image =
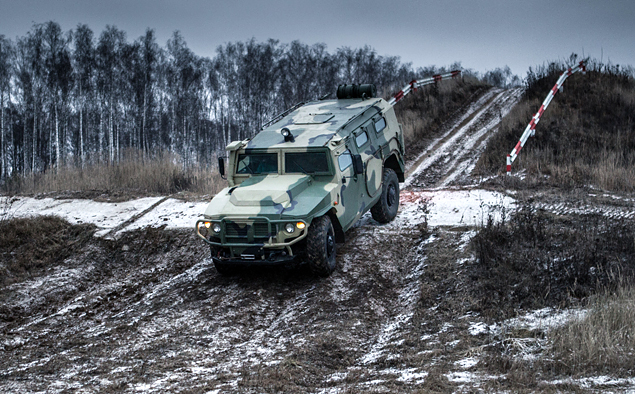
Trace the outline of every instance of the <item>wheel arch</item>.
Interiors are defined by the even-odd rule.
[[[399,182],[405,182],[405,176],[404,172],[403,165],[397,156],[397,153],[393,152],[384,162],[384,168],[391,168],[397,175]]]
[[[338,243],[344,243],[345,241],[345,234],[337,216],[335,208],[331,208],[331,209],[326,212],[326,213],[330,218],[334,229],[336,241]]]

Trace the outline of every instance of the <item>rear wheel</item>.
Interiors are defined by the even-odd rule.
[[[330,275],[335,269],[336,265],[336,246],[335,235],[333,225],[329,216],[327,215],[314,219],[309,228],[306,243],[306,249],[307,261],[312,272],[317,275],[325,277]]]
[[[399,203],[399,187],[398,178],[394,170],[390,168],[385,168],[383,172],[382,187],[381,197],[371,209],[372,218],[381,223],[387,223],[393,220],[397,214]]]

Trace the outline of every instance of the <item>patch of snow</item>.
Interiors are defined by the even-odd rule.
[[[470,335],[477,336],[477,335],[486,334],[490,332],[496,326],[491,326],[491,327],[486,324],[482,322],[475,322],[477,323],[472,323],[472,324],[468,329]]]
[[[415,384],[420,384],[424,383],[425,379],[426,376],[427,378],[428,373],[426,372],[414,372],[404,371],[401,376],[397,380],[397,381],[408,382],[414,381]],[[414,370],[416,369],[411,369]]]
[[[476,235],[476,231],[474,230],[470,230],[462,233],[461,235],[459,248],[462,252],[463,251],[471,241],[474,236]]]
[[[9,209],[0,212],[0,220],[13,217],[19,218],[52,215],[60,217],[72,224],[78,224],[87,223],[96,225],[98,229],[95,235],[103,236],[122,224],[145,211],[160,201],[163,197],[151,197],[122,202],[98,202],[90,200],[76,199],[58,200],[50,198],[38,199],[27,197],[17,197],[12,199]],[[145,214],[137,218],[121,231],[129,231],[149,226],[156,227],[165,225],[168,229],[183,228],[194,228],[196,220],[202,217],[208,202],[187,202],[170,198],[164,201]]]
[[[545,308],[533,311],[519,317],[506,320],[503,324],[503,326],[525,329],[531,331],[548,329],[560,327],[572,319],[578,319],[582,318],[586,315],[587,311],[578,309],[556,310],[552,308]]]
[[[478,189],[472,190],[444,190],[415,192],[410,190],[402,193],[400,214],[394,220],[395,225],[412,226],[422,222],[427,219],[428,225],[433,227],[440,226],[472,226],[485,224],[490,216],[495,221],[500,221],[502,217],[516,207],[516,203],[514,199],[501,193]],[[469,233],[464,237],[470,237]],[[426,215],[426,204],[428,213]]]
[[[479,360],[477,358],[473,357],[469,357],[455,362],[454,365],[464,369],[468,369],[478,364]]]
[[[385,380],[379,379],[375,379],[364,383],[362,384],[372,386],[374,385],[378,385],[385,382]]]
[[[597,377],[576,378],[578,379],[570,378],[562,379],[551,381],[546,381],[545,383],[556,385],[561,384],[574,384],[586,389],[596,389],[601,388],[605,389],[612,388],[622,388],[620,389],[628,388],[630,393],[635,391],[635,378],[616,378],[608,376],[595,376]]]
[[[27,341],[23,338],[19,336],[16,336],[15,338],[9,339],[3,341],[3,345],[7,347],[15,347],[20,346],[26,343]]]
[[[58,200],[50,198],[38,199],[27,197],[16,197],[10,211],[4,214],[5,217],[29,217],[51,215],[60,217],[73,224],[90,223],[104,229],[112,229],[158,202],[162,197],[151,197],[116,203],[106,202],[98,202],[90,200],[76,199]]]
[[[348,375],[348,373],[346,372],[338,372],[334,373],[326,380],[327,382],[336,381],[340,381],[345,379]]]
[[[399,375],[396,380],[402,382],[410,382],[415,381],[416,384],[421,384],[424,382],[424,378],[428,375],[428,372],[416,372],[418,368],[409,368],[402,370],[394,368],[390,368],[379,371],[384,375],[386,374]]]
[[[187,202],[170,198],[165,201],[155,208],[149,213],[141,217],[125,229],[126,231],[141,228],[148,226],[155,226],[166,225],[167,228],[194,228],[196,220],[201,218],[209,202]]]
[[[456,347],[456,345],[458,345],[461,341],[462,340],[459,339],[446,343],[447,346],[452,347]]]
[[[456,383],[470,383],[479,380],[475,373],[469,372],[451,372],[453,373],[446,374],[448,381]]]

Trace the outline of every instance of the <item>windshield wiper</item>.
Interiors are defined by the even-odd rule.
[[[254,173],[250,166],[248,165],[244,167],[238,172],[242,173],[249,172],[247,173],[253,174],[254,174]]]
[[[307,172],[296,160],[297,159],[292,159],[294,164],[298,167],[300,168],[301,172],[307,175],[311,175],[312,173]]]

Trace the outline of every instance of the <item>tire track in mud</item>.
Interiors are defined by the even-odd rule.
[[[447,129],[442,135],[434,140],[418,154],[417,158],[411,162],[407,164],[406,172],[405,175],[407,179],[403,186],[406,187],[409,183],[408,179],[413,172],[418,171],[419,166],[430,156],[430,152],[434,152],[440,148],[456,131],[458,129],[472,120],[479,110],[490,103],[494,98],[497,92],[496,89],[491,88],[479,98],[464,109],[463,113],[457,116],[457,119]]]
[[[484,151],[488,140],[497,130],[502,118],[506,116],[519,101],[523,92],[522,88],[518,88],[505,91],[500,99],[482,115],[482,119],[474,124],[470,129],[463,143],[459,145],[458,154],[453,156],[451,160],[451,167],[446,176],[439,180],[435,186],[441,188],[453,185],[467,183],[471,173],[481,155]]]
[[[570,215],[601,215],[611,219],[631,219],[635,218],[635,212],[629,207],[618,207],[602,204],[597,202],[591,205],[585,204],[584,205],[568,203],[567,202],[555,203],[535,202],[531,204],[533,209],[547,211],[559,216]]]
[[[427,157],[419,163],[409,178],[404,184],[404,188],[420,189],[445,187],[459,183],[465,183],[484,148],[487,140],[496,129],[501,120],[519,100],[522,93],[522,88],[508,90],[492,89],[494,97],[483,104],[476,113],[471,116],[468,122],[457,125],[431,153],[427,153]]]

